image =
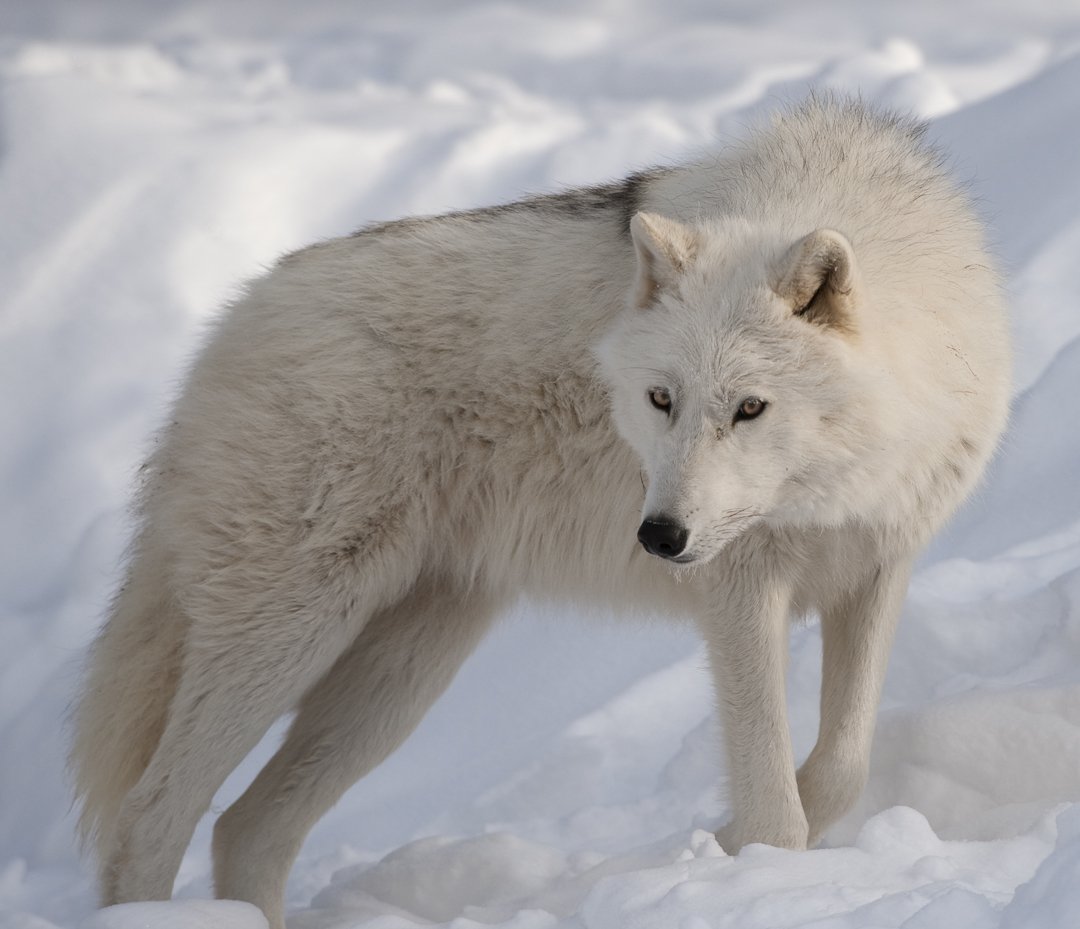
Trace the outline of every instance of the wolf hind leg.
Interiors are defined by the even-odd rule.
[[[246,792],[217,820],[214,833],[214,870],[217,895],[253,903],[263,909],[273,929],[284,929],[283,899],[287,875],[308,831],[354,782],[374,768],[406,739],[488,629],[500,602],[482,594],[458,592],[424,583],[395,606],[376,615],[320,681],[304,697],[284,743]]]
[[[293,707],[345,649],[371,613],[372,592],[320,585],[306,589],[286,573],[258,599],[232,591],[228,604],[203,601],[192,614],[177,686],[159,742],[144,772],[123,800],[102,873],[103,904],[169,898],[177,870],[198,821],[227,775],[257,743],[275,719]]]

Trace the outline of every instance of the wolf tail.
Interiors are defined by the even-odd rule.
[[[109,617],[91,649],[80,693],[72,713],[73,739],[68,761],[77,802],[81,807],[78,829],[81,846],[94,848],[103,863],[111,847],[112,835],[123,799],[143,774],[160,740],[179,679],[187,623],[179,607],[168,594],[164,561],[139,546],[131,563],[125,583],[115,598]]]

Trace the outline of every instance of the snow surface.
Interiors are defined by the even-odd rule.
[[[264,919],[246,904],[209,902],[208,816],[184,860],[174,903],[134,904],[95,913],[90,867],[78,862],[63,771],[63,720],[82,655],[117,579],[131,479],[208,319],[238,286],[287,250],[382,218],[484,204],[574,183],[598,181],[710,147],[810,85],[840,88],[924,115],[979,199],[1009,278],[1016,316],[1017,387],[1013,425],[986,487],[928,552],[913,582],[884,695],[869,785],[857,809],[829,833],[825,848],[800,854],[753,845],[732,859],[710,835],[725,816],[723,766],[702,652],[686,631],[521,605],[478,651],[405,748],[355,788],[313,832],[288,884],[291,929],[489,925],[518,929],[749,929],[874,927],[1000,929],[1074,926],[1080,919],[1080,293],[1080,7],[1069,0],[872,4],[848,0],[756,2],[565,0],[527,5],[426,0],[420,3],[0,0],[0,697],[0,928],[5,929],[258,928]],[[789,695],[796,753],[806,755],[815,737],[820,642],[813,627],[794,631]],[[224,786],[214,808],[223,810],[269,755],[280,726]]]

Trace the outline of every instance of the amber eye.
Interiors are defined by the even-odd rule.
[[[759,416],[767,406],[767,402],[757,397],[751,397],[743,400],[738,409],[735,416],[734,421],[747,420],[753,419]]]
[[[649,400],[654,407],[670,415],[671,407],[671,395],[667,389],[661,387],[651,388],[648,394]]]

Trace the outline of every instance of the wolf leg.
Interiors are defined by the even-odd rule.
[[[822,614],[823,662],[820,725],[817,743],[798,774],[798,785],[809,826],[809,844],[817,843],[825,829],[852,807],[866,784],[876,714],[894,632],[910,576],[910,565],[906,564],[880,568],[867,583]]]
[[[273,590],[238,615],[213,610],[215,622],[193,620],[186,642],[179,680],[162,735],[145,771],[123,800],[111,846],[102,870],[102,894],[104,904],[141,900],[168,899],[183,854],[198,821],[226,776],[250,751],[277,717],[292,707],[337,658],[361,628],[365,616],[339,596],[332,605],[313,595],[308,601]]]
[[[487,629],[498,604],[480,594],[462,595],[424,585],[394,607],[376,615],[338,661],[305,696],[285,742],[248,789],[218,820],[214,834],[215,883],[218,896],[249,901],[262,908],[274,929],[284,928],[283,899],[287,874],[307,832],[355,781],[371,770],[402,743],[444,689]]]
[[[731,799],[735,818],[718,836],[725,850],[733,854],[746,843],[757,842],[795,849],[806,848],[807,824],[798,792],[786,709],[785,684],[790,593],[766,546],[753,546],[730,556],[723,574],[728,582],[712,616],[703,625],[720,704],[729,763]]]

